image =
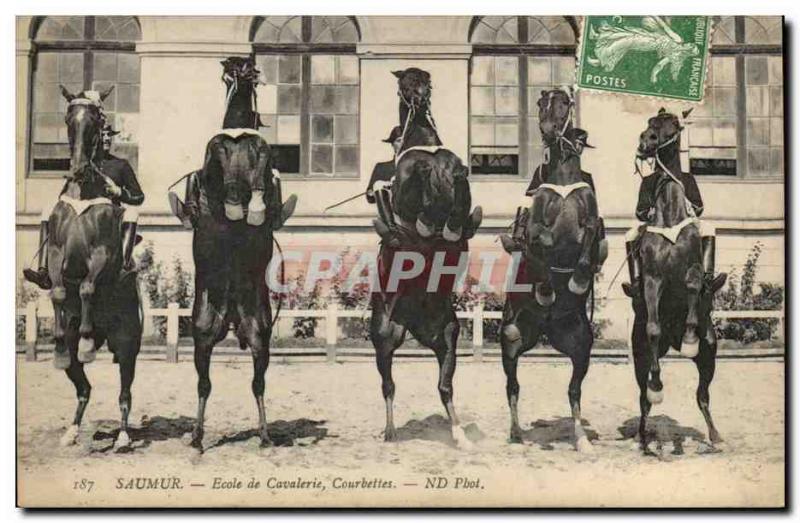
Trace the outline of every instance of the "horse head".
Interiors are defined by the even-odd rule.
[[[102,103],[111,93],[113,86],[100,93],[93,91],[84,91],[77,94],[70,93],[64,86],[60,86],[61,92],[68,104],[65,120],[68,131],[68,138],[71,152],[70,171],[66,178],[81,183],[93,178],[96,170],[95,158],[99,157],[98,151],[102,151],[102,142],[101,138],[106,119],[102,109]]]
[[[226,86],[227,92],[236,91],[242,87],[249,86],[253,87],[261,82],[261,72],[257,69],[253,56],[244,57],[234,56],[226,59],[220,62],[223,67],[222,79]]]
[[[572,118],[574,110],[574,100],[571,92],[571,88],[563,88],[565,89],[541,90],[541,96],[537,103],[538,107],[539,125],[540,130],[544,143],[549,146],[554,144],[564,138],[566,133],[572,124]]]
[[[679,151],[680,139],[680,134],[683,128],[678,117],[661,108],[656,116],[650,118],[646,129],[640,134],[637,152],[637,158],[642,159],[646,159],[655,158],[661,150],[670,145],[675,144],[675,149]]]

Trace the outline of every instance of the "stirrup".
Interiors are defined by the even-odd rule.
[[[727,273],[720,273],[715,277],[712,275],[704,275],[704,284],[707,290],[712,294],[716,293],[720,288],[724,286],[727,280]]]

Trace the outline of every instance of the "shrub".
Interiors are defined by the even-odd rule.
[[[194,298],[193,275],[184,268],[183,262],[177,255],[173,258],[170,269],[166,269],[163,262],[156,262],[154,256],[153,241],[148,241],[138,260],[140,282],[152,308],[165,308],[170,303],[177,303],[180,308],[188,308],[192,306]],[[160,338],[166,338],[166,317],[153,317],[153,325]],[[182,316],[179,320],[179,336],[191,336],[191,318]]]
[[[715,295],[715,310],[781,310],[784,298],[784,285],[762,282],[756,283],[755,278],[763,246],[762,242],[756,242],[748,256],[739,276],[734,268],[729,275],[727,287]],[[714,320],[715,329],[719,338],[734,340],[746,343],[770,339],[773,335],[774,331],[778,324],[778,320],[774,318],[754,318],[752,319],[720,319]],[[758,286],[758,293],[753,289]]]

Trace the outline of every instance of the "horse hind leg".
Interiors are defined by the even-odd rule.
[[[65,433],[60,437],[60,445],[63,447],[74,445],[77,441],[82,420],[91,395],[91,386],[85,373],[83,368],[83,364],[72,358],[70,365],[65,370],[68,377],[75,387],[78,402],[72,423]],[[78,340],[70,340],[69,341],[75,342]]]
[[[264,399],[266,382],[265,377],[269,362],[269,341],[271,333],[270,321],[268,316],[259,321],[251,315],[242,315],[242,320],[239,329],[239,338],[246,345],[250,347],[252,355],[254,372],[251,387],[256,402],[259,424],[260,447],[265,448],[273,445],[269,436],[267,422]]]
[[[520,387],[517,377],[518,358],[522,351],[523,342],[522,335],[518,326],[514,323],[510,323],[502,327],[501,336],[501,341],[502,361],[504,372],[506,376],[506,391],[510,414],[510,422],[511,420],[509,442],[512,443],[522,443],[522,431],[519,424],[518,407],[518,403]]]
[[[473,447],[472,442],[468,439],[464,430],[461,426],[453,404],[453,380],[456,364],[456,348],[460,327],[454,317],[445,327],[436,340],[434,348],[440,369],[438,385],[441,400],[451,422],[452,435],[457,447],[469,450]]]
[[[683,338],[681,348],[681,354],[686,357],[693,358],[697,356],[699,352],[699,338],[697,334],[698,318],[698,307],[699,295],[702,284],[702,269],[700,265],[695,264],[688,270],[685,280],[687,292],[687,300],[688,310]]]
[[[723,439],[720,435],[714,424],[710,411],[710,399],[709,388],[714,376],[715,371],[716,339],[711,343],[704,339],[700,343],[700,352],[698,356],[695,360],[699,375],[699,380],[696,395],[697,404],[706,422],[709,434],[709,439],[713,445],[723,443]]]
[[[94,330],[92,315],[92,302],[95,294],[97,277],[106,265],[108,258],[108,250],[104,247],[97,247],[92,250],[90,257],[87,263],[88,269],[88,274],[81,283],[79,288],[79,292],[81,303],[81,318],[79,332],[81,337],[78,346],[78,360],[82,363],[88,363],[94,361],[96,354],[96,350],[95,343],[93,338]]]
[[[197,383],[198,405],[196,421],[192,433],[190,445],[202,453],[203,450],[204,423],[206,404],[212,388],[210,377],[210,360],[215,344],[224,337],[227,325],[223,319],[225,315],[224,311],[216,311],[207,300],[208,289],[199,293],[199,299],[203,300],[199,314],[193,320],[194,352],[194,363],[198,379]]]
[[[663,288],[662,289],[663,282],[658,278],[648,274],[645,278],[644,292],[647,309],[647,322],[646,326],[647,342],[651,357],[650,366],[650,376],[647,386],[647,399],[652,404],[660,404],[663,400],[663,386],[660,376],[660,369],[659,356],[661,333],[662,332],[658,314],[659,304]]]
[[[119,450],[129,448],[131,443],[131,439],[128,433],[128,422],[129,416],[132,406],[132,399],[131,388],[135,376],[136,354],[135,348],[132,345],[137,342],[131,339],[129,340],[121,340],[114,336],[108,336],[109,349],[117,354],[120,378],[120,392],[118,400],[120,412],[120,429],[117,437],[114,443],[114,449]]]
[[[393,419],[393,401],[395,394],[395,384],[392,377],[392,364],[394,351],[404,342],[405,330],[400,326],[390,321],[389,312],[385,310],[383,301],[379,297],[372,302],[373,314],[370,329],[370,336],[376,352],[376,363],[382,382],[382,394],[385,402],[386,416],[386,423],[384,433],[384,441],[397,441],[397,433]]]

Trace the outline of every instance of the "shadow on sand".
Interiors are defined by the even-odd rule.
[[[575,445],[574,426],[573,418],[569,417],[558,417],[550,420],[539,419],[531,423],[531,429],[522,429],[522,440],[534,443],[544,450],[555,450],[554,443],[564,443],[568,445]],[[582,425],[586,434],[588,439],[592,442],[596,441],[599,437],[597,432],[590,428],[590,423],[586,420],[582,418]]]
[[[686,440],[690,439],[700,443],[705,443],[706,439],[704,434],[694,428],[680,425],[677,421],[670,417],[665,415],[657,415],[647,417],[646,436],[648,441],[657,443],[659,446],[668,442],[672,442],[674,446],[673,454],[684,454],[683,444]],[[621,440],[633,439],[638,441],[639,437],[638,432],[640,417],[633,417],[626,420],[617,430],[621,435]]]
[[[174,439],[185,440],[194,428],[195,418],[184,416],[169,418],[157,416],[143,419],[140,427],[130,427],[128,433],[131,439],[131,446],[117,452],[129,452],[139,449],[149,447],[152,442]],[[268,424],[268,432],[275,446],[286,446],[315,444],[324,438],[329,436],[327,428],[321,426],[327,422],[302,418],[290,421],[277,420]],[[94,441],[108,442],[104,446],[92,449],[91,452],[107,452],[111,450],[119,432],[119,420],[100,420],[93,436]],[[224,436],[206,448],[206,450],[259,437],[258,429],[254,428]]]
[[[443,443],[452,447],[456,446],[452,435],[451,424],[448,418],[439,414],[435,414],[427,417],[422,420],[409,420],[406,424],[401,427],[397,428],[397,441],[421,440],[438,442]],[[465,432],[468,439],[474,443],[486,438],[475,423],[470,423],[463,426]]]

